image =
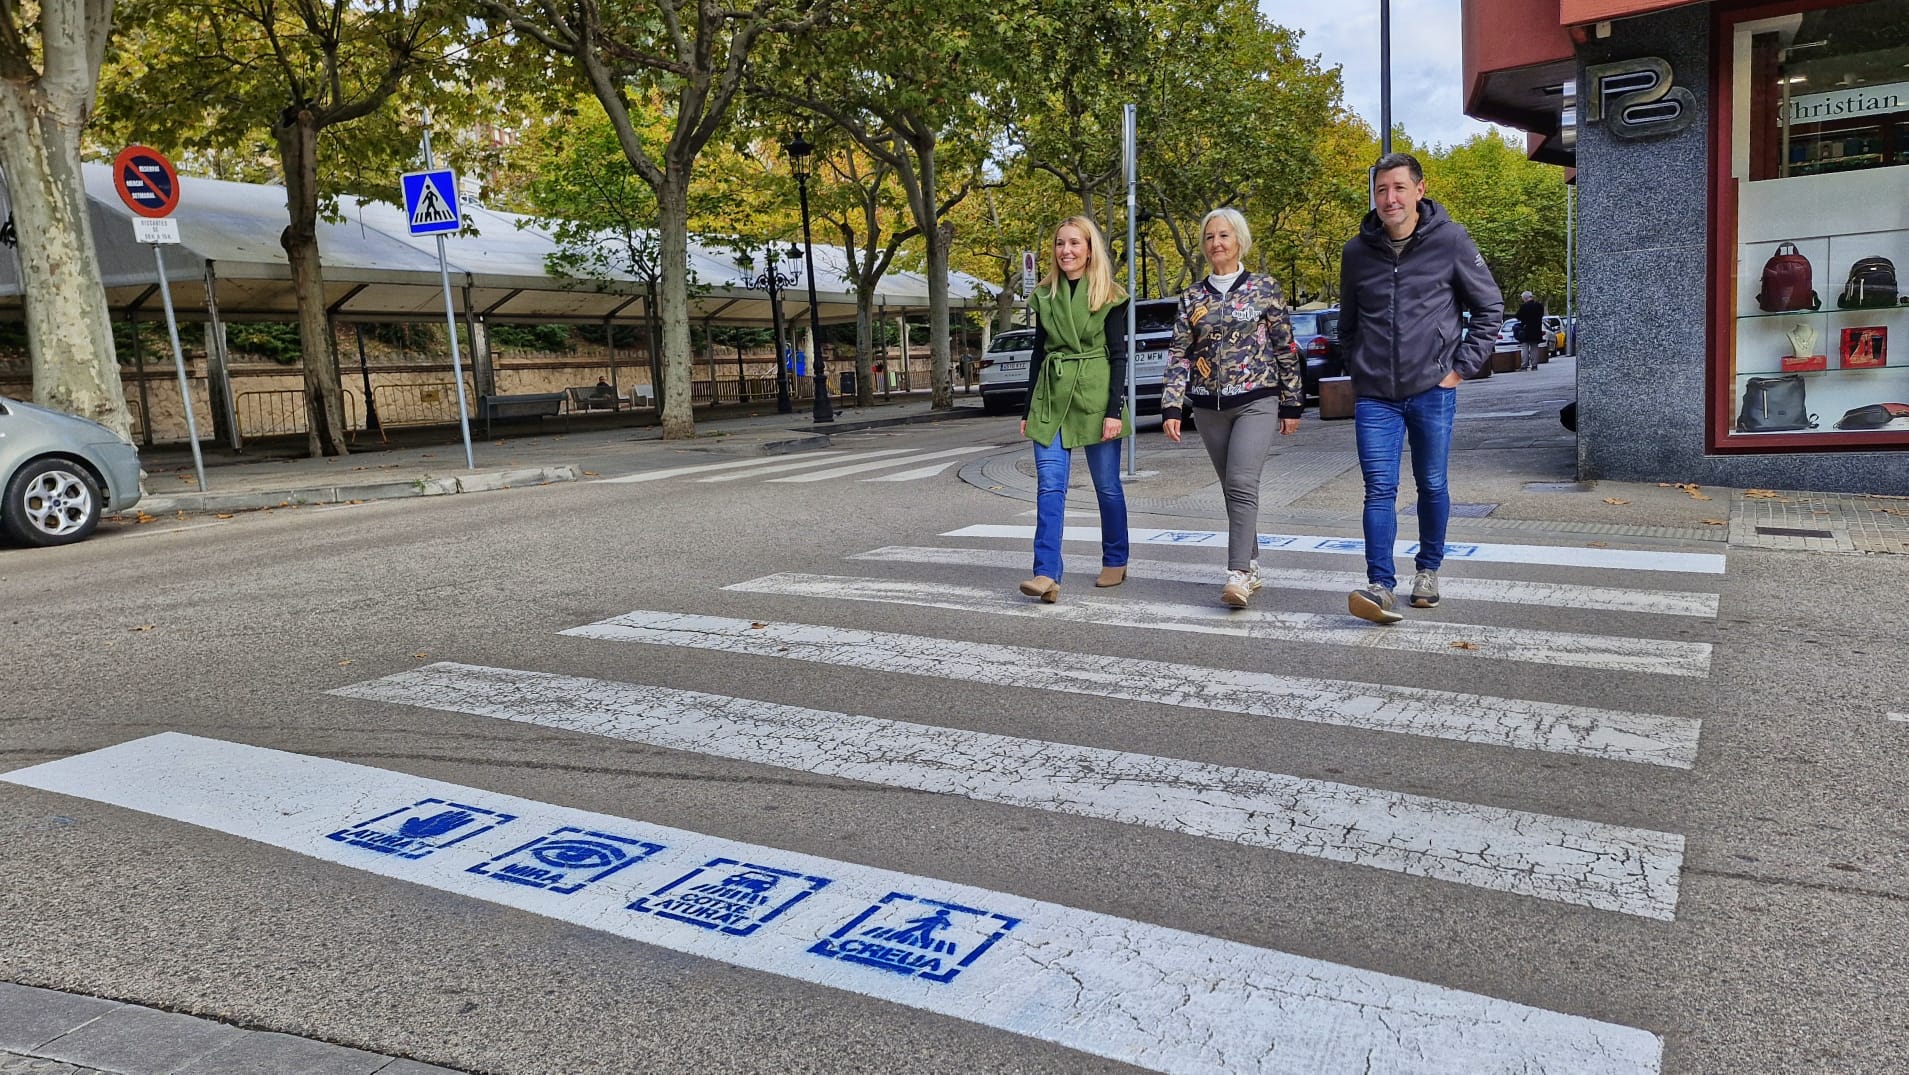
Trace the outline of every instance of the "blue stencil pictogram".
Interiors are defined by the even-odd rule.
[[[830,883],[829,879],[802,874],[794,871],[727,858],[715,858],[628,905],[631,909],[737,936],[748,936]]]
[[[570,894],[663,850],[662,844],[567,825],[469,868],[466,872],[488,876],[496,880],[538,888],[558,894]]]
[[[953,903],[893,892],[808,949],[811,953],[946,985],[970,966],[1021,920]]]
[[[328,834],[329,839],[405,859],[420,859],[435,851],[464,841],[516,819],[514,815],[451,802],[436,798],[428,798],[412,805],[401,807],[368,820]]]

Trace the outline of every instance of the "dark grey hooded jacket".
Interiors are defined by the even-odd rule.
[[[1489,362],[1504,317],[1501,292],[1468,233],[1433,200],[1420,199],[1416,228],[1400,255],[1395,256],[1375,210],[1367,212],[1358,236],[1346,244],[1342,258],[1339,333],[1346,370],[1357,396],[1401,400],[1436,386],[1453,368],[1468,377]],[[1470,312],[1469,324],[1461,321],[1461,311]]]

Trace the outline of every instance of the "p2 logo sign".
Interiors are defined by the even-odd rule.
[[[1658,57],[1643,57],[1586,67],[1585,119],[1590,122],[1603,121],[1613,136],[1630,140],[1671,134],[1689,127],[1696,117],[1696,102],[1690,90],[1674,85],[1669,63]]]

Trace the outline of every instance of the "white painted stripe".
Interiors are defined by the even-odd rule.
[[[1608,549],[1571,546],[1542,546],[1447,542],[1446,561],[1517,563],[1628,570],[1720,574],[1726,569],[1724,554]],[[1363,539],[1315,536],[1259,534],[1261,552],[1315,552],[1364,556]],[[1135,529],[1130,532],[1131,544],[1225,548],[1228,536],[1223,532],[1192,530]],[[945,533],[941,537],[1001,538],[1032,541],[1034,527],[981,523]],[[1069,527],[1064,529],[1063,540],[1100,542],[1098,529]],[[1408,558],[1416,554],[1417,542],[1397,541],[1394,556]]]
[[[980,888],[699,834],[348,763],[169,733],[9,773],[8,782],[137,810],[372,873],[524,911],[683,953],[880,999],[1158,1071],[1304,1075],[1365,1070],[1398,1075],[1527,1075],[1538,1071],[1595,1075],[1653,1075],[1661,1069],[1662,1041],[1652,1033],[1393,976]],[[544,869],[582,887],[499,880],[507,864],[525,862],[524,845],[566,827],[626,864],[605,876],[574,867]],[[671,897],[716,887],[729,870],[739,879],[718,901],[733,931],[669,917]],[[379,853],[349,841],[380,844],[394,853]]]
[[[1039,617],[1058,622],[1223,635],[1301,643],[1506,660],[1650,674],[1700,677],[1708,675],[1711,651],[1709,643],[1643,639],[1411,619],[1380,627],[1349,616],[1267,610],[1237,610],[1217,604],[1198,605],[1070,595],[1057,605],[1034,602],[1006,590],[900,580],[780,573],[726,586],[726,590],[788,596],[898,604],[1023,617]]]
[[[695,479],[698,483],[716,483],[755,478],[765,474],[779,473],[838,463],[839,459],[816,459],[813,453],[804,453],[804,457],[770,466],[766,466],[738,473],[730,473]],[[853,453],[849,459],[864,460],[912,453],[914,449],[886,449],[876,451]]]
[[[1466,413],[1461,411],[1455,416],[1460,419],[1482,420],[1491,419],[1507,419],[1533,417],[1541,413],[1537,411],[1500,412]]]
[[[596,480],[593,484],[622,484],[646,482],[703,473],[744,468],[759,467],[776,462],[783,457],[770,456],[723,462],[676,467]],[[805,453],[805,458],[811,459],[844,455],[841,450],[831,451],[816,451]]]
[[[1900,722],[1909,722],[1909,713],[1899,713],[1891,712],[1886,715],[1888,720]]]
[[[1408,687],[1289,676],[1108,655],[1000,645],[825,626],[637,611],[562,633],[573,636],[754,655],[865,670],[1131,700],[1195,710],[1275,718],[1455,741],[1688,769],[1694,765],[1700,729],[1698,719]]]
[[[1719,597],[1715,594],[1679,591],[1637,590],[1596,586],[1440,576],[1443,598],[1496,603],[1529,604],[1561,609],[1587,609],[1706,618],[1717,616]],[[846,557],[857,560],[993,567],[1026,571],[1030,565],[1026,552],[927,547],[888,546]],[[1345,592],[1366,584],[1364,573],[1277,569],[1261,566],[1261,577],[1269,588]],[[1129,577],[1175,581],[1217,587],[1223,584],[1227,573],[1223,564],[1200,564],[1154,560],[1129,560]]]
[[[668,688],[444,662],[332,691],[335,695],[483,716],[881,785],[1139,825],[1540,899],[1663,920],[1673,919],[1684,840],[1676,835],[1226,766],[904,722]]]
[[[962,460],[956,459],[941,463],[893,474],[861,479],[865,482],[899,482],[917,480],[933,477],[942,473],[950,468],[961,464]]]
[[[894,461],[856,464],[808,474],[772,479],[771,482],[792,483],[816,482],[841,477],[894,465]],[[912,462],[967,455],[979,452],[1002,450],[1000,445],[980,445],[926,453],[913,457]]]

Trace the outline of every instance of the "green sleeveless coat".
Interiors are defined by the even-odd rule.
[[[1045,357],[1036,383],[1032,389],[1026,429],[1028,438],[1047,447],[1058,433],[1063,448],[1071,449],[1100,443],[1111,388],[1105,322],[1106,306],[1096,311],[1089,306],[1088,288],[1083,284],[1072,286],[1062,279],[1051,289],[1036,288],[1028,300],[1045,335]],[[1131,416],[1123,414],[1122,437],[1131,434]]]

